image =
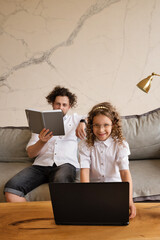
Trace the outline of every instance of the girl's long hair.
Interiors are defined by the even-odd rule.
[[[112,106],[111,103],[107,102],[105,102],[95,105],[89,113],[88,115],[86,128],[87,136],[87,140],[86,140],[89,147],[94,145],[94,140],[95,142],[96,137],[93,132],[93,120],[95,116],[100,115],[104,115],[108,117],[112,122],[112,128],[111,135],[114,140],[114,141],[118,141],[119,144],[123,144],[122,143],[124,139],[122,131],[121,119],[119,114],[115,108],[115,107]]]

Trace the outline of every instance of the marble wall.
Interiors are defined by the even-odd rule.
[[[160,33],[159,29],[160,23],[160,0],[0,0],[0,116],[0,126],[23,126],[27,125],[26,118],[24,111],[25,108],[33,108],[43,110],[52,108],[46,102],[45,97],[57,84],[66,87],[78,95],[78,105],[76,109],[72,110],[81,113],[87,113],[93,105],[103,101],[111,101],[117,108],[122,115],[139,114],[146,112],[159,107],[160,97],[160,77],[154,78],[150,92],[147,94],[139,90],[136,85],[141,79],[149,75],[153,72],[160,73]]]

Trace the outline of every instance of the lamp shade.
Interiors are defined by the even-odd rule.
[[[150,91],[151,83],[154,75],[155,76],[160,76],[160,74],[157,74],[153,72],[153,73],[146,78],[140,81],[137,85],[137,87],[138,87],[143,91],[146,93],[148,93],[149,89]]]
[[[140,81],[137,85],[137,87],[138,87],[143,91],[147,93],[148,93],[149,89],[150,91],[151,84],[153,77],[153,75],[151,75],[146,78]]]

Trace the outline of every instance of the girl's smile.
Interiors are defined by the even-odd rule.
[[[96,116],[93,119],[93,131],[94,135],[99,139],[97,140],[103,141],[107,140],[111,133],[112,129],[112,122],[107,116],[100,114]]]

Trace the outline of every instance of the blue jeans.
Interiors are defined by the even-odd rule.
[[[33,165],[29,167],[24,169],[17,174],[7,182],[4,188],[4,192],[9,192],[18,196],[23,197],[29,192],[31,191],[40,185],[45,183],[52,182],[61,182],[63,183],[74,182],[76,177],[76,168],[72,165],[67,163],[59,166],[56,166],[56,164],[53,164],[53,166],[43,166]]]

